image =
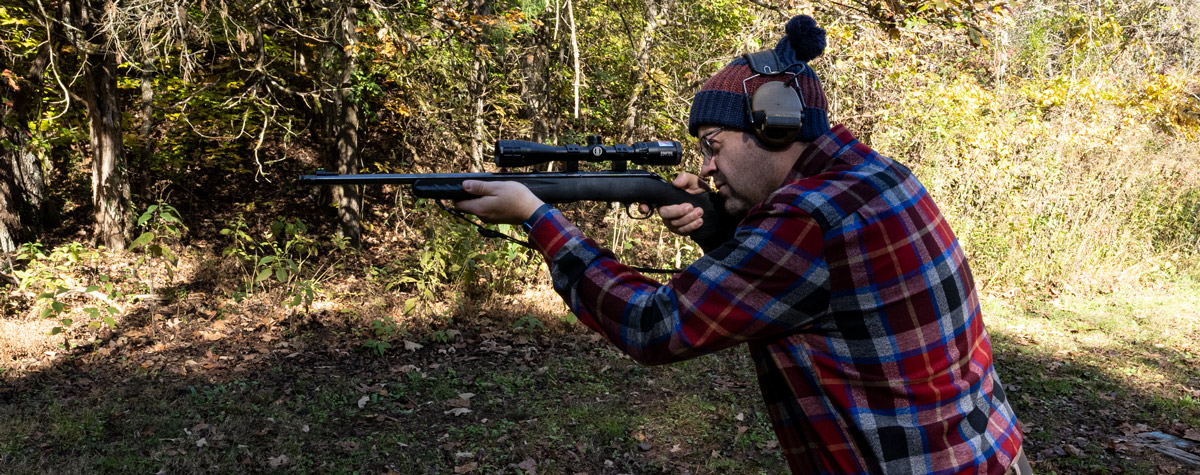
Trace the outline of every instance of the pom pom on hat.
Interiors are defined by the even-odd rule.
[[[808,62],[820,56],[827,46],[825,30],[817,26],[815,19],[806,15],[799,15],[792,18],[785,27],[786,35],[784,39],[791,46],[794,51],[795,58],[801,61]]]

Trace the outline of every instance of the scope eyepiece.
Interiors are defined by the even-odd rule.
[[[601,144],[598,136],[590,136],[586,146],[574,145],[557,146],[518,140],[501,140],[496,142],[494,159],[497,166],[504,168],[530,166],[554,161],[595,162],[624,160],[641,165],[678,165],[682,158],[682,147],[679,142],[671,141],[640,142],[629,145],[616,145],[606,146]]]

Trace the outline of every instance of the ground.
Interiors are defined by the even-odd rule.
[[[327,308],[281,315],[261,302],[194,296],[144,311],[96,334],[100,342],[54,349],[48,322],[33,315],[3,317],[0,372],[0,467],[11,473],[186,473],[291,471],[345,473],[779,473],[787,471],[760,399],[747,352],[740,347],[680,364],[649,368],[636,364],[571,319],[566,310],[530,311],[511,301],[413,331],[366,327],[354,313]],[[1181,282],[1090,297],[983,295],[985,317],[995,348],[996,364],[1027,435],[1026,449],[1037,473],[1197,473],[1200,468],[1154,450],[1153,433],[1176,438],[1185,452],[1196,454],[1200,430],[1200,284]],[[550,290],[543,285],[530,298],[552,301]],[[363,345],[389,335],[390,348]]]

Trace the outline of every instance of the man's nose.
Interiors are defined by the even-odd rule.
[[[700,171],[700,176],[707,178],[713,176],[717,171],[716,163],[715,158],[703,162]]]

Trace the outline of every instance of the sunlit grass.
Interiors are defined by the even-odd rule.
[[[1002,367],[1012,367],[1014,374],[1000,376],[1006,381],[1020,381],[1024,391],[1081,394],[1092,392],[1101,395],[1101,402],[1125,396],[1130,404],[1152,402],[1161,407],[1159,413],[1200,423],[1200,412],[1195,401],[1200,393],[1200,284],[1182,279],[1160,290],[1130,289],[1102,295],[1080,296],[1063,295],[1047,300],[1027,300],[989,296],[983,299],[985,318],[999,354],[1014,356],[1017,362],[1000,363]]]

